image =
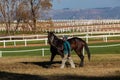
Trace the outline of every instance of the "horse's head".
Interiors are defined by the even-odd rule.
[[[53,41],[55,36],[54,33],[55,32],[48,32],[48,43],[51,45]]]
[[[48,32],[48,43],[53,46],[57,48],[59,50],[63,50],[63,43],[64,41],[63,40],[58,38],[54,33],[55,32]]]

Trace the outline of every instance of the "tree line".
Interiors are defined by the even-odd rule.
[[[52,0],[0,0],[0,22],[5,25],[6,33],[7,35],[14,34],[16,34],[14,33],[18,30],[20,23],[21,23],[25,25],[29,25],[29,26],[34,34],[35,33],[37,32],[36,24],[38,19],[40,19],[41,16],[42,18],[42,13],[44,12],[48,13],[46,12],[49,11],[52,7]],[[15,24],[14,22],[15,25],[13,30],[11,25],[15,20]]]

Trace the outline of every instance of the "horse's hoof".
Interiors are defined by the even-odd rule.
[[[83,67],[85,65],[81,64],[80,63],[79,67]]]
[[[78,66],[81,67],[83,67],[83,65]]]

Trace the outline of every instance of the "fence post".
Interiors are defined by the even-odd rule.
[[[23,41],[24,39],[24,33],[23,35]]]
[[[44,48],[42,48],[42,56],[44,56]]]
[[[10,35],[10,40],[12,40],[12,37]]]
[[[47,39],[45,39],[45,45],[47,45]]]
[[[27,46],[27,42],[25,38],[25,46]]]
[[[36,35],[37,37],[38,40],[38,35]]]
[[[14,39],[14,46],[16,46],[16,41]]]
[[[6,47],[5,40],[3,41],[4,47],[5,48]]]
[[[103,41],[106,42],[107,42],[107,36],[103,35]]]
[[[107,43],[107,37],[106,35],[105,40]]]
[[[2,51],[0,51],[0,59],[2,56]]]
[[[88,44],[88,32],[86,35],[86,41]]]

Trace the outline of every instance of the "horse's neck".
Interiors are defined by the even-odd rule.
[[[55,35],[54,40],[55,40],[61,43],[62,41],[63,43],[63,40],[59,38],[56,36]]]
[[[61,45],[63,44],[63,40],[59,38],[56,36],[54,36],[54,41],[53,42],[56,46]]]
[[[55,34],[54,36],[54,40],[59,40],[59,39]]]
[[[57,43],[59,40],[60,39],[56,36],[54,36],[54,40],[53,41],[54,45],[57,45]]]

